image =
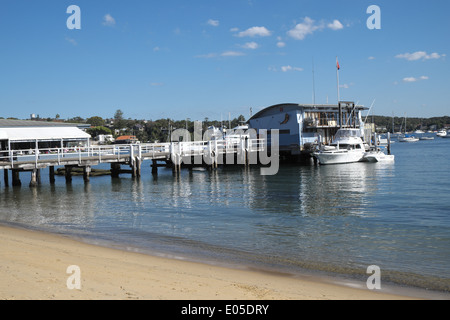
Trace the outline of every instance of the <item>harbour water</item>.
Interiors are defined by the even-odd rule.
[[[383,284],[431,290],[448,298],[450,293],[450,157],[450,139],[435,138],[435,140],[392,144],[392,151],[396,158],[395,163],[359,163],[327,166],[283,165],[276,176],[261,176],[258,167],[227,167],[214,170],[182,170],[179,176],[174,176],[169,169],[160,169],[157,176],[152,176],[149,162],[143,164],[141,179],[132,179],[128,174],[115,179],[108,176],[92,177],[88,185],[75,176],[71,185],[66,185],[64,177],[57,177],[55,185],[49,185],[45,169],[42,173],[42,184],[36,188],[27,188],[28,174],[22,174],[23,187],[0,187],[0,223],[64,234],[98,244],[183,259],[200,260],[210,263],[275,271],[293,275],[300,274],[317,274],[351,280],[365,286],[368,265],[377,265],[381,268]]]

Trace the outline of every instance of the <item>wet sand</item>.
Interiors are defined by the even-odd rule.
[[[323,281],[297,278],[249,270],[234,269],[193,262],[165,258],[88,244],[63,236],[29,230],[0,226],[0,299],[41,300],[114,300],[134,299],[157,300],[335,300],[377,300],[412,299],[412,297],[390,294],[364,289],[338,285]],[[80,269],[67,270],[71,266],[76,266]],[[76,289],[78,278],[81,289]]]

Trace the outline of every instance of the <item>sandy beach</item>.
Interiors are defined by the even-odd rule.
[[[411,297],[383,293],[363,289],[337,285],[330,283],[248,270],[240,270],[192,262],[169,259],[88,244],[62,236],[40,232],[0,226],[0,299],[35,300],[115,300],[134,299],[157,300],[334,300],[345,300],[410,299]],[[80,289],[75,288],[79,278]],[[67,269],[76,265],[79,269]]]

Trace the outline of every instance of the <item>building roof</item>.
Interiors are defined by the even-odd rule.
[[[78,127],[83,124],[70,123],[58,122],[40,121],[22,120],[0,119],[0,128],[19,127]]]
[[[338,111],[338,105],[324,104],[318,105],[320,104],[304,104],[286,103],[282,103],[284,104],[279,104],[271,106],[261,110],[251,117],[248,121],[258,118],[267,113],[274,110],[279,109],[283,112],[288,111],[296,110],[300,109],[305,110],[305,109],[317,112],[334,111]],[[370,110],[365,107],[360,105],[356,105],[357,110]]]
[[[136,138],[136,136],[128,135],[124,136],[121,136],[117,138],[116,137],[116,141],[127,140],[135,140]]]
[[[12,142],[38,141],[49,141],[72,140],[83,140],[91,138],[91,136],[85,132],[75,127],[65,126],[67,127],[51,127],[0,127],[0,140],[8,140]]]

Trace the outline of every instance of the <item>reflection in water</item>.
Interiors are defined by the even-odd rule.
[[[448,285],[449,241],[448,226],[432,225],[425,228],[414,220],[414,208],[395,207],[399,197],[397,164],[377,164],[356,163],[347,165],[325,166],[283,166],[276,176],[261,176],[259,168],[230,166],[214,170],[184,170],[178,175],[173,175],[171,170],[160,169],[158,176],[151,175],[150,168],[144,168],[141,179],[133,179],[125,175],[119,178],[103,177],[92,177],[89,185],[74,177],[72,184],[66,185],[63,177],[54,186],[45,181],[37,188],[3,188],[0,194],[1,204],[0,221],[105,240],[120,245],[137,247],[147,250],[189,255],[200,255],[230,262],[243,262],[292,270],[307,268],[353,274],[365,274],[367,265],[378,264],[386,275],[402,272],[412,279],[411,274],[445,277],[437,279],[440,284]]]

